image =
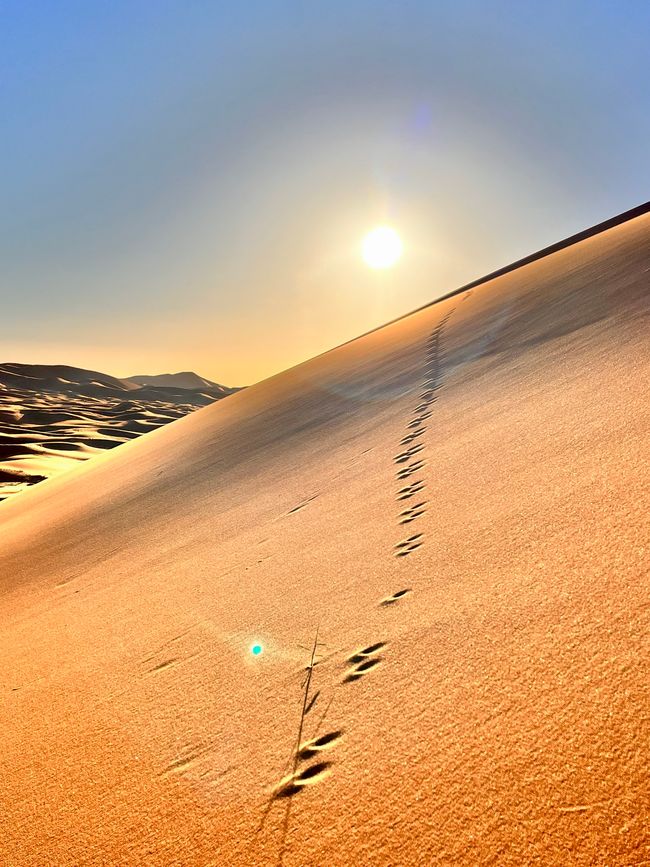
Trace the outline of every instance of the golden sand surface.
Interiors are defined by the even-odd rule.
[[[0,505],[1,802],[0,863],[10,865],[327,865],[640,865],[650,863],[648,495],[650,218],[646,215],[441,302],[97,457]]]

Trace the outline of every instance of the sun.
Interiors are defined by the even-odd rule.
[[[403,244],[397,232],[389,226],[374,227],[364,238],[362,244],[362,256],[367,265],[374,269],[385,269],[393,266],[401,257],[403,250]]]

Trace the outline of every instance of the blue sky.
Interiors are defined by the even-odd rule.
[[[231,384],[250,383],[414,308],[474,277],[648,198],[650,134],[649,2],[344,2],[66,2],[24,2],[0,2],[0,196],[2,360],[78,364],[121,375],[189,369]],[[371,272],[360,260],[357,247],[364,232],[383,221],[396,226],[406,244],[403,261],[389,272]]]

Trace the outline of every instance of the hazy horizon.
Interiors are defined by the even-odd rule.
[[[121,376],[191,370],[225,385],[249,385],[435,299],[474,278],[644,201],[649,179],[648,57],[645,44],[650,18],[648,4],[629,3],[624,12],[604,5],[550,3],[531,11],[512,3],[404,3],[262,4],[115,3],[108,7],[8,3],[0,11],[3,85],[0,102],[7,121],[2,143],[2,257],[3,358],[15,362],[67,364]],[[384,221],[396,226],[405,244],[404,258],[389,272],[370,271],[358,255],[364,232]]]

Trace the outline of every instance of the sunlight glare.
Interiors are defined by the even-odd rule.
[[[393,266],[401,257],[403,250],[403,244],[397,232],[389,226],[379,226],[368,233],[362,241],[362,256],[367,265],[374,269],[384,269]]]

